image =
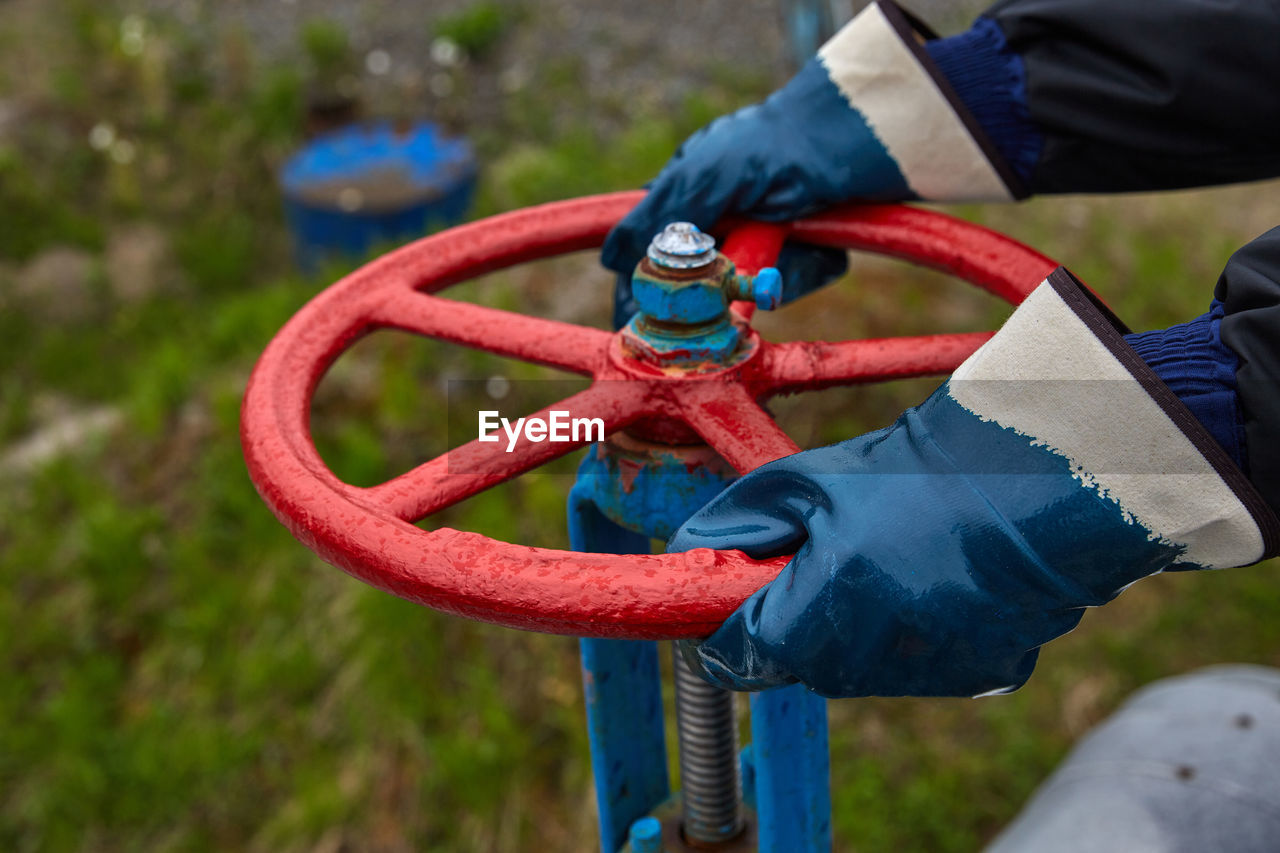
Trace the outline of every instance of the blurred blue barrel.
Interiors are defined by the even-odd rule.
[[[350,125],[312,140],[286,162],[280,175],[287,215],[300,265],[313,272],[325,258],[341,257],[358,260],[380,245],[402,243],[438,227],[446,227],[462,220],[470,206],[476,182],[477,167],[474,152],[466,140],[444,136],[439,127],[427,121],[399,131],[389,122]]]

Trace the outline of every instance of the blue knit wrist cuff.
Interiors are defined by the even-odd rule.
[[[1222,303],[1214,299],[1209,312],[1187,323],[1173,326],[1167,329],[1127,335],[1125,339],[1139,355],[1182,401],[1243,471],[1248,472],[1243,418],[1237,395],[1236,371],[1239,365],[1238,356],[1221,341],[1220,327],[1224,312]]]
[[[1025,181],[1029,181],[1040,155],[1043,139],[1031,118],[1027,104],[1026,74],[1022,58],[1008,47],[1003,32],[992,18],[979,17],[968,31],[955,36],[928,41],[925,47],[938,69],[951,84],[958,96],[1017,174]]]

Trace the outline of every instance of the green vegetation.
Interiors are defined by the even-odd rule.
[[[352,57],[346,30],[338,23],[325,19],[315,19],[305,23],[299,36],[305,52],[316,75],[320,77],[331,77],[351,71]]]
[[[471,57],[481,59],[491,52],[497,43],[523,15],[523,10],[492,2],[476,2],[456,13],[440,17],[433,22],[432,31],[436,37],[450,40]]]
[[[326,24],[307,28],[300,50],[316,67],[302,72],[255,55],[242,33],[121,14],[113,3],[55,0],[58,10],[0,16],[0,81],[29,118],[0,127],[0,654],[0,847],[6,850],[257,849],[581,850],[592,847],[595,829],[574,641],[496,629],[424,610],[366,587],[314,559],[266,510],[245,475],[237,437],[239,400],[252,363],[276,329],[340,269],[309,280],[294,273],[273,172],[300,139],[302,94],[315,76],[344,63],[345,41]],[[1142,682],[1217,661],[1280,663],[1280,578],[1272,565],[1144,581],[1045,653],[1034,681],[1016,695],[978,702],[897,700],[831,703],[838,849],[969,851],[1004,823],[1072,741]],[[1260,191],[1247,189],[1118,200],[1062,199],[961,211],[1070,263],[1139,329],[1196,314],[1229,250],[1262,229]],[[602,129],[598,115],[619,116],[619,104],[582,103],[579,68],[552,63],[473,135],[487,165],[477,214],[642,183],[702,121],[764,92],[769,81],[725,74],[674,114],[628,116],[617,130]],[[335,470],[354,483],[379,481],[447,447],[443,377],[551,376],[454,348],[388,334],[364,340],[322,384],[314,413],[319,447]],[[888,261],[858,257],[849,280],[760,322],[768,335],[833,338],[990,327],[1006,309],[968,287]],[[531,544],[565,546],[563,507],[572,461],[497,488],[429,521]],[[488,304],[600,323],[607,314],[609,278],[585,255],[492,275],[456,291]],[[778,400],[776,413],[802,444],[820,444],[877,426],[928,391],[929,381]],[[19,465],[13,453],[70,416],[103,405],[121,410],[117,427],[83,435],[58,456]],[[481,4],[435,29],[477,54],[492,40],[494,5]],[[48,264],[61,295],[27,291],[36,264]]]

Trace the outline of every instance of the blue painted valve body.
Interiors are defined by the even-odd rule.
[[[666,363],[723,365],[729,363],[742,342],[742,328],[733,322],[728,307],[733,300],[751,301],[763,310],[772,310],[782,303],[782,279],[777,269],[768,266],[753,277],[739,276],[731,260],[715,251],[713,239],[690,223],[676,222],[655,237],[647,255],[637,267],[632,279],[632,294],[640,310],[624,327],[624,338],[642,353]]]
[[[669,796],[661,686],[656,642],[584,639],[581,644],[589,732],[596,785],[602,851],[673,852],[685,851],[689,825],[680,825],[679,807]],[[613,553],[649,553],[651,538],[664,540],[737,476],[730,466],[692,433],[634,428],[588,448],[569,498],[569,534],[574,550]],[[782,284],[778,271],[769,267],[750,278],[738,275],[731,261],[715,251],[713,239],[688,223],[674,223],[657,236],[632,278],[633,291],[640,309],[623,330],[623,343],[639,357],[669,368],[697,373],[732,365],[743,350],[744,328],[728,310],[732,300],[748,299],[764,310],[780,305]],[[825,700],[797,685],[751,695],[752,743],[743,751],[741,777],[727,780],[751,812],[744,821],[734,809],[720,841],[698,849],[825,852],[831,849],[829,775]],[[683,690],[718,691],[687,673]],[[734,729],[731,702],[714,727]],[[683,742],[688,734],[684,708],[677,708]],[[686,790],[699,781],[686,777]],[[682,772],[691,774],[682,754]],[[725,772],[723,756],[716,772]]]

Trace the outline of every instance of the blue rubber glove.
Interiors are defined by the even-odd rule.
[[[648,196],[609,234],[602,251],[603,265],[619,273],[615,302],[615,323],[621,325],[636,311],[630,295],[630,275],[655,234],[672,221],[690,221],[709,232],[723,217],[739,214],[770,221],[791,220],[835,204],[852,201],[1010,199],[1018,181],[945,81],[941,80],[904,15],[893,4],[884,2],[870,6],[847,25],[787,85],[762,102],[716,120],[686,141],[651,184]],[[790,243],[777,263],[785,283],[784,302],[793,299],[843,274],[847,262],[844,252]]]
[[[1016,689],[1030,676],[1041,645],[1075,627],[1085,607],[1103,604],[1139,578],[1164,570],[1245,565],[1277,552],[1280,522],[1226,453],[1122,337],[1123,329],[1066,270],[1058,269],[1017,309],[1004,328],[928,399],[885,430],[773,462],[742,478],[689,520],[671,539],[669,550],[739,549],[756,558],[796,553],[779,577],[752,596],[707,640],[684,647],[690,662],[713,682],[733,689],[762,689],[798,681],[825,696],[904,695],[977,695]]]

